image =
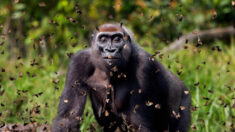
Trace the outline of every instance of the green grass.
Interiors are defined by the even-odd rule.
[[[155,57],[173,72],[177,75],[177,71],[182,73],[179,76],[185,83],[190,91],[192,98],[192,108],[197,107],[196,111],[192,111],[192,124],[197,129],[190,131],[207,132],[211,132],[232,131],[231,126],[235,121],[235,109],[233,109],[235,93],[235,58],[235,47],[232,43],[231,46],[224,46],[219,41],[214,45],[218,45],[222,48],[222,52],[214,51],[211,50],[211,46],[197,48],[192,46],[179,52],[163,53],[163,58]],[[67,68],[63,67],[58,57],[53,57],[53,62],[48,60],[47,56],[41,57],[36,57],[36,61],[39,65],[30,66],[34,58],[30,58],[7,61],[8,52],[3,55],[0,55],[0,68],[5,68],[5,72],[0,71],[1,88],[0,89],[0,98],[1,102],[0,109],[0,122],[13,123],[26,123],[34,120],[40,124],[46,123],[51,124],[53,119],[56,115],[59,98],[63,89],[64,85]],[[81,126],[81,131],[101,131],[100,127],[97,124],[93,115],[89,100],[85,108],[83,124]],[[10,81],[9,77],[14,77],[16,80]],[[40,96],[36,96],[39,92],[43,92]],[[37,109],[39,109],[40,113],[37,113]],[[64,65],[68,66],[67,61]],[[32,77],[33,73],[37,76]],[[21,71],[23,75],[20,78]],[[195,84],[199,82],[199,86]],[[19,64],[23,62],[23,65]],[[29,71],[29,77],[27,74]]]
[[[190,47],[189,49],[179,52],[175,54],[171,54],[169,59],[163,58],[162,63],[163,61],[166,66],[170,65],[173,72],[182,71],[181,75],[179,77],[184,81],[186,85],[189,89],[192,97],[192,107],[198,107],[197,111],[192,111],[192,125],[196,126],[196,131],[210,132],[213,131],[219,132],[224,131],[231,131],[231,125],[235,122],[234,117],[235,111],[232,107],[234,104],[235,90],[235,70],[234,72],[235,65],[235,61],[233,57],[235,56],[235,46],[224,48],[222,52],[212,51],[211,49]],[[198,50],[201,50],[199,54]],[[196,84],[199,83],[199,85]]]

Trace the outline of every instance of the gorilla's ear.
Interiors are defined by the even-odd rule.
[[[131,43],[132,41],[132,40],[130,36],[128,34],[128,39]]]
[[[97,25],[96,27],[92,34],[90,39],[91,41],[92,42],[97,32],[99,32],[99,27]]]
[[[124,33],[124,39],[125,41],[129,40],[127,41],[132,42],[132,40],[130,36],[131,35],[129,35],[126,33]]]
[[[130,41],[128,42],[132,43],[132,39],[131,38],[128,34],[124,34],[124,40],[126,41]]]
[[[94,34],[93,32],[90,38],[91,43],[92,42],[94,38]]]
[[[122,29],[123,23],[123,22],[120,22],[120,26]]]
[[[90,39],[90,45],[92,46],[95,38],[96,32],[94,31],[91,36]]]
[[[96,26],[96,31],[99,32],[99,28],[100,27]]]

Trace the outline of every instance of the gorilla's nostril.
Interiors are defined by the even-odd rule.
[[[116,49],[105,49],[106,52],[108,52],[112,53],[116,51]]]

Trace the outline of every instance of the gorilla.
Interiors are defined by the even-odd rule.
[[[189,92],[184,84],[181,80],[168,70],[158,61],[151,55],[145,51],[135,43],[131,32],[121,24],[109,24],[111,23],[98,26],[93,33],[91,39],[91,48],[80,51],[72,57],[66,79],[66,84],[60,99],[57,117],[53,120],[52,132],[79,131],[87,95],[90,97],[94,114],[97,121],[104,131],[105,132],[112,132],[119,131],[123,132],[127,131],[132,132],[160,132],[165,131],[176,132],[186,132],[189,130],[190,122],[190,110],[191,100]]]

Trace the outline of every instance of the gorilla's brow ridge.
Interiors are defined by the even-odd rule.
[[[103,26],[105,27],[100,27],[99,30],[99,32],[113,32],[122,31],[122,28],[113,26]]]
[[[124,36],[123,32],[99,32],[97,35],[97,37],[101,35],[112,35],[110,36],[115,35],[120,35]]]

